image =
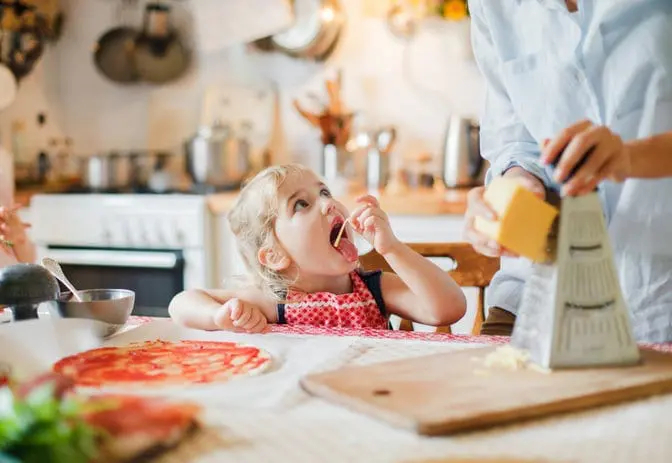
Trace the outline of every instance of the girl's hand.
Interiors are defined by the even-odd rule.
[[[586,161],[563,186],[561,194],[570,195],[580,195],[592,192],[601,181],[608,180],[622,182],[629,176],[630,168],[630,153],[619,136],[606,127],[594,125],[591,121],[582,121],[565,129],[554,139],[544,143],[541,159],[545,164],[551,164],[560,156],[554,175],[556,181],[560,183],[564,182],[572,170],[591,148],[595,148]]]
[[[400,243],[394,234],[391,228],[388,217],[384,211],[380,208],[379,203],[373,196],[366,195],[356,199],[361,205],[350,214],[350,222],[353,229],[371,243],[379,254],[384,255],[392,250],[396,245]]]
[[[220,309],[215,312],[213,319],[215,325],[224,330],[242,331],[248,333],[260,333],[266,330],[268,323],[267,319],[260,309],[246,302],[236,298],[232,298],[222,305]]]

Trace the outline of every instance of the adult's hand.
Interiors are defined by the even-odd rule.
[[[506,256],[515,258],[515,254],[503,248],[496,242],[489,237],[481,233],[474,228],[474,221],[476,217],[481,217],[487,220],[497,220],[497,214],[491,207],[484,198],[485,187],[481,186],[473,189],[469,192],[467,200],[467,208],[465,216],[466,220],[464,233],[464,237],[474,248],[478,252],[487,256],[494,257]],[[545,199],[546,192],[543,182],[534,175],[519,167],[514,167],[504,172],[504,177],[513,179],[525,188],[532,192],[540,198]]]
[[[565,183],[562,188],[562,193],[568,195],[580,195],[590,193],[601,181],[606,180],[621,182],[627,178],[631,169],[630,151],[621,138],[607,127],[595,125],[590,120],[585,120],[568,127],[562,131],[553,139],[544,143],[541,157],[541,161],[547,164],[557,163],[554,175],[556,182]],[[569,175],[590,149],[593,149],[583,165],[578,168],[568,180]]]

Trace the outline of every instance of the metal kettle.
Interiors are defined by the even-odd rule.
[[[471,119],[457,116],[452,116],[449,121],[444,141],[442,155],[443,160],[442,171],[443,179],[447,187],[465,187],[474,186],[483,182],[482,174],[484,169],[484,161],[480,154],[480,140],[478,123]]]

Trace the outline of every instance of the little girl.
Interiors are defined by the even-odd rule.
[[[249,284],[226,290],[187,290],[175,296],[170,304],[169,311],[173,319],[189,327],[210,330],[221,329],[261,333],[269,323],[302,324],[335,327],[388,329],[390,313],[421,323],[435,326],[455,323],[465,314],[466,302],[462,290],[446,272],[399,241],[392,232],[388,218],[374,197],[368,196],[359,197],[359,207],[349,214],[345,206],[333,198],[328,188],[314,172],[297,164],[270,167],[258,174],[242,190],[228,217],[241,256],[249,273]],[[359,268],[357,250],[353,243],[352,231],[363,236],[397,273],[366,272]],[[345,225],[346,229],[337,245],[338,234]]]

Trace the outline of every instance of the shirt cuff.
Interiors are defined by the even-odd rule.
[[[555,186],[555,182],[553,181],[545,167],[541,165],[538,161],[521,157],[509,157],[501,162],[493,163],[486,173],[485,184],[489,184],[494,178],[502,175],[508,170],[514,167],[520,167],[539,178],[547,189]]]

